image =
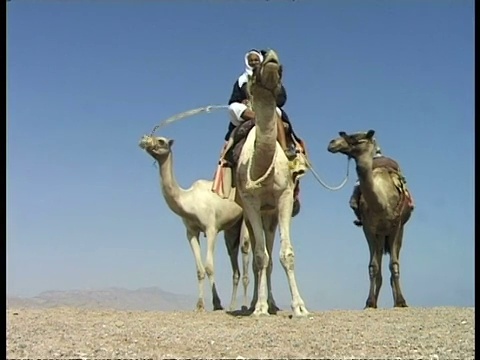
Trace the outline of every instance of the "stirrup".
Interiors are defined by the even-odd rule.
[[[296,150],[291,147],[288,147],[288,148],[284,150],[284,152],[288,160],[291,161],[295,159],[297,155],[297,154]]]

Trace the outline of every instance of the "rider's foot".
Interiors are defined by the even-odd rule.
[[[300,202],[298,198],[297,197],[294,201],[292,212],[292,217],[295,217],[300,211]]]
[[[356,220],[353,221],[353,222],[356,226],[361,227],[363,224],[361,220],[356,219]]]

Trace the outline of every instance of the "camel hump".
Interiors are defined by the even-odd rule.
[[[400,172],[400,167],[398,163],[398,162],[391,158],[385,156],[381,156],[373,159],[372,169],[379,168],[388,168],[393,170],[397,172]]]
[[[413,197],[410,191],[408,190],[405,177],[401,174],[400,170],[391,171],[389,167],[389,169],[390,175],[393,182],[399,193],[403,195],[403,197],[400,202],[399,207],[404,200],[408,206],[412,211],[414,207],[414,202]]]

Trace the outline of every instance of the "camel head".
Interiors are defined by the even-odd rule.
[[[173,146],[174,140],[163,137],[156,137],[144,135],[139,143],[139,147],[143,149],[157,161],[162,162],[171,152],[171,147]]]
[[[366,132],[359,132],[351,134],[348,134],[343,131],[339,132],[339,137],[332,140],[330,142],[327,149],[330,153],[341,153],[350,157],[356,158],[362,155],[367,154],[371,154],[373,159],[377,146],[376,141],[374,137],[375,132],[374,130],[370,130]]]
[[[250,90],[252,94],[259,89],[267,90],[275,95],[280,91],[281,86],[282,68],[277,53],[273,50],[268,50],[264,57],[264,61],[262,62],[260,66],[256,67],[253,72],[253,76],[250,85]]]

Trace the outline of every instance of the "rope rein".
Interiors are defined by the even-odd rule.
[[[348,156],[347,163],[346,175],[345,177],[341,183],[337,186],[333,187],[326,184],[315,171],[312,164],[304,154],[301,154],[305,160],[306,163],[308,167],[312,173],[317,182],[325,188],[332,191],[337,191],[343,188],[346,184],[348,180],[349,176],[350,162],[351,158],[349,157]]]
[[[254,181],[251,178],[252,157],[249,157],[247,167],[247,174],[246,189],[256,189],[261,187],[261,183],[268,177],[274,168],[274,166],[276,159],[277,154],[277,150],[275,150],[273,157],[268,169],[267,170],[264,175],[261,176],[261,177]]]
[[[172,116],[162,121],[152,129],[150,136],[153,137],[153,136],[157,130],[167,125],[172,123],[198,114],[203,112],[210,113],[214,110],[229,109],[229,105],[209,105],[206,106],[182,112]],[[347,161],[347,166],[346,175],[342,182],[337,186],[330,186],[325,183],[315,171],[312,164],[304,154],[300,153],[299,155],[303,156],[304,160],[317,182],[325,188],[332,191],[336,191],[342,189],[347,183],[349,176],[350,157]],[[247,167],[247,174],[248,174],[246,186],[249,189],[259,188],[264,180],[270,175],[273,170],[277,154],[277,151],[275,151],[272,161],[265,174],[255,181],[251,179],[250,171],[252,166],[252,158],[249,159]]]

